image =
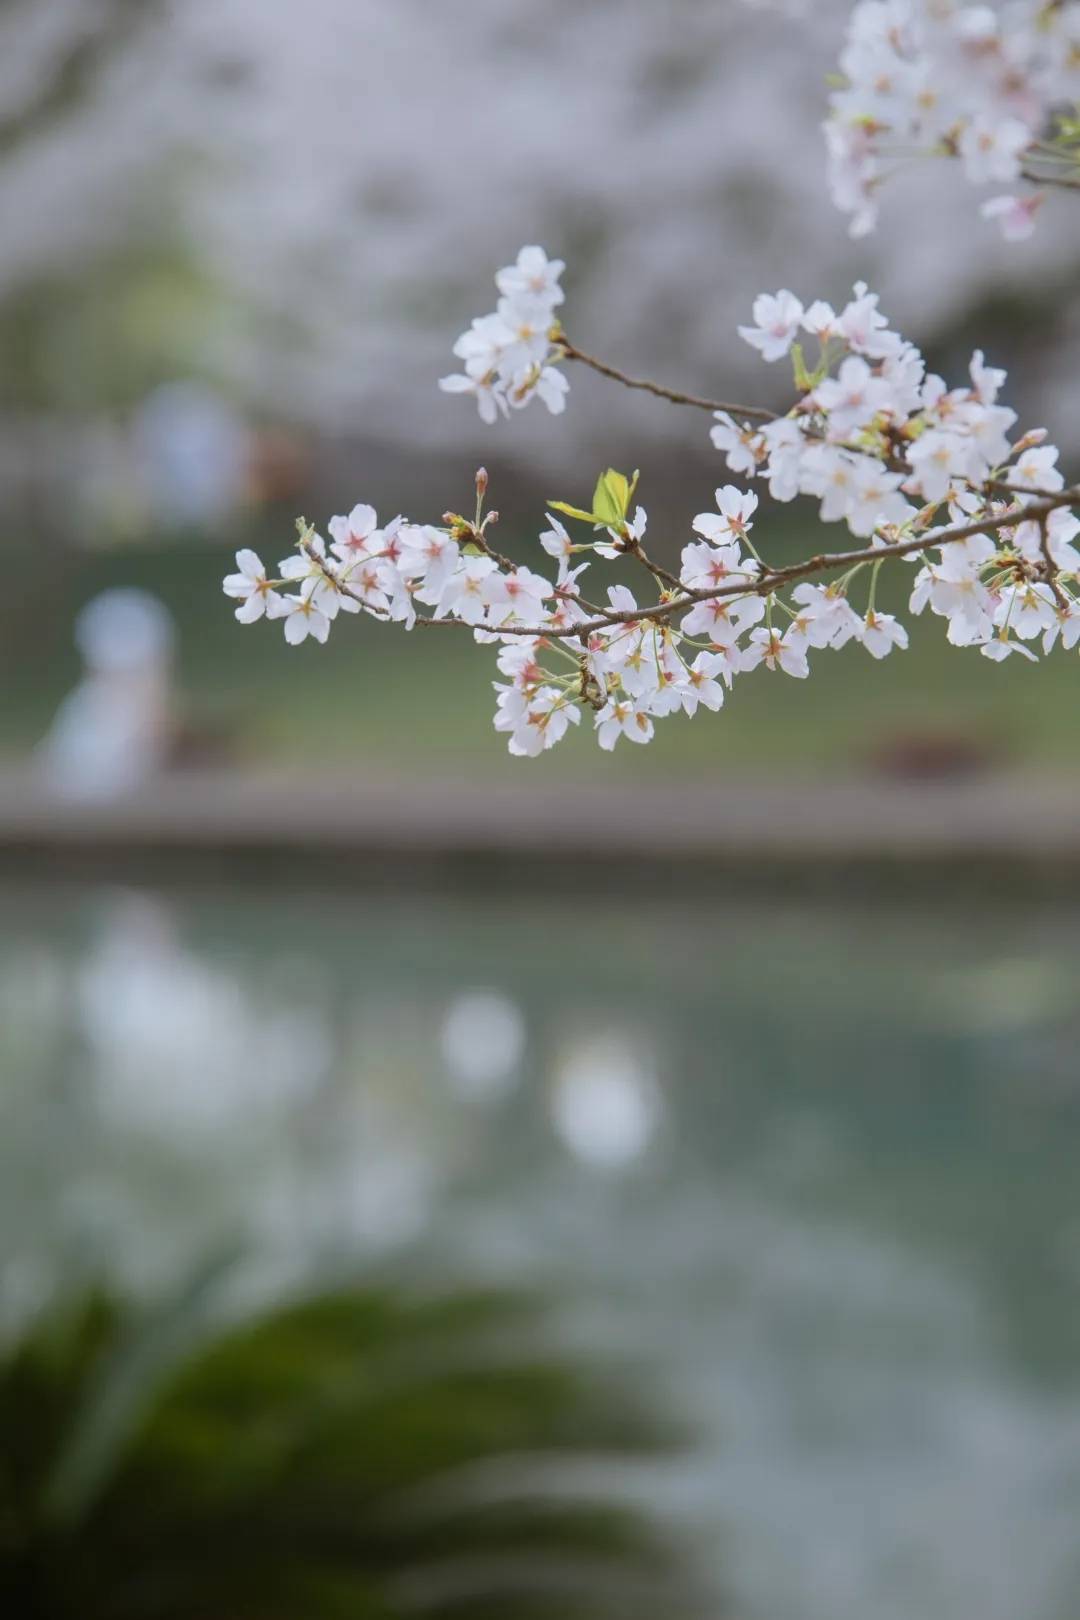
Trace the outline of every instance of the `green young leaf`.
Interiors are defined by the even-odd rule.
[[[625,525],[628,508],[639,479],[639,472],[635,471],[631,480],[614,468],[609,468],[598,478],[593,497],[593,509],[588,511],[561,501],[551,500],[546,504],[553,510],[579,520],[592,523],[595,527],[620,529]]]
[[[606,525],[618,526],[624,521],[628,486],[624,476],[609,468],[598,479],[593,498],[593,507],[598,520]]]
[[[549,500],[546,504],[553,510],[570,517],[593,524],[601,522],[596,513],[578,508],[561,501]]]

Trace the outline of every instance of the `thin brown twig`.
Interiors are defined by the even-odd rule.
[[[684,405],[714,413],[721,412],[751,420],[766,422],[776,420],[781,413],[766,408],[741,405],[699,397],[648,380],[633,378],[611,365],[582,351],[563,333],[556,339],[566,358],[578,361],[601,375],[617,382],[630,389],[644,391],[673,403]]]
[[[1080,175],[1070,176],[1039,173],[1027,168],[1020,170],[1020,177],[1026,181],[1039,187],[1055,187],[1070,190],[1080,189]]]
[[[984,487],[988,489],[998,491],[1008,495],[1028,495],[1041,499],[1052,499],[1060,492],[1043,487],[1024,484],[1012,484],[1002,479],[988,479]]]
[[[1043,513],[1037,518],[1040,537],[1040,548],[1044,562],[1046,582],[1049,586],[1059,608],[1063,611],[1067,610],[1068,600],[1057,579],[1059,570],[1053,559],[1050,549],[1049,530],[1049,513]]]
[[[482,532],[474,530],[468,537],[468,543],[475,544],[482,553],[495,562],[500,571],[505,573],[512,572],[515,566],[509,558],[492,547]]]
[[[625,554],[636,558],[661,585],[665,585],[669,588],[681,591],[685,588],[679,578],[652,560],[646,553],[639,540],[632,539],[625,543]]]

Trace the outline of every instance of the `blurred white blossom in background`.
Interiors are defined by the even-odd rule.
[[[119,0],[59,0],[50,7],[19,5],[0,24],[0,126],[32,102],[70,32],[117,13],[127,19],[80,107],[0,151],[0,297],[28,277],[98,250],[162,217],[222,285],[273,320],[267,328],[226,321],[205,335],[205,358],[255,399],[331,430],[448,444],[475,439],[476,423],[449,420],[431,395],[433,340],[459,331],[478,278],[522,241],[542,241],[581,270],[574,325],[596,352],[688,383],[749,375],[731,329],[752,288],[790,282],[838,289],[865,275],[922,342],[986,293],[1006,288],[1032,295],[1060,280],[1075,259],[1075,230],[1067,198],[1048,200],[1035,252],[1002,243],[982,221],[955,229],[964,177],[943,163],[898,176],[874,242],[852,245],[828,199],[821,125],[850,5],[824,0],[789,21],[771,7],[634,0],[499,0],[498,5],[372,0],[188,0],[134,7]],[[1039,382],[1046,416],[1062,415],[1075,371],[1063,352]],[[649,407],[628,398],[610,406],[603,421],[634,419]],[[547,422],[530,455],[566,442],[560,424]],[[678,431],[677,412],[648,415],[655,433]]]

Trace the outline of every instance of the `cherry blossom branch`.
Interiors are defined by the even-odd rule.
[[[565,629],[546,624],[483,624],[480,628],[493,635],[573,642],[614,626],[643,622],[661,622],[694,605],[726,599],[770,595],[786,586],[822,574],[848,569],[864,563],[878,563],[887,559],[911,556],[1024,522],[1037,522],[1044,536],[1046,519],[1057,509],[1080,504],[1080,485],[1063,490],[1037,503],[1016,506],[972,522],[903,541],[842,552],[819,553],[796,564],[770,569],[756,578],[726,585],[691,589],[674,580],[680,594],[643,607],[605,611],[592,618],[568,624]],[[301,547],[330,583],[342,594],[351,597],[376,618],[386,619],[390,616],[371,607],[364,598],[339,579],[306,540]],[[451,626],[472,631],[479,627],[457,618],[417,615],[414,624],[428,628]],[[1055,570],[1047,548],[1047,577],[1052,586]]]
[[[919,561],[908,607],[949,621],[948,640],[997,662],[1016,655],[1026,660],[1080,644],[1080,484],[1064,488],[1058,450],[1041,427],[1012,438],[1017,413],[998,401],[1005,374],[974,352],[965,384],[950,389],[888,322],[863,282],[839,310],[819,299],[807,307],[789,290],[759,295],[738,334],[769,363],[789,358],[796,403],[784,414],[711,400],[631,377],[566,340],[560,320],[562,262],[529,245],[494,278],[501,295],[495,312],[475,318],[453,347],[464,369],[439,381],[444,392],[470,395],[488,425],[538,399],[558,417],[570,388],[560,362],[573,358],[615,383],[714,415],[709,437],[736,477],[765,481],[775,501],[814,496],[824,523],[846,522],[858,549],[819,553],[780,567],[750,537],[759,495],[730,483],[716,490],[716,510],[696,515],[676,573],[646,551],[647,512],[633,503],[639,479],[608,466],[583,506],[553,499],[540,546],[558,565],[554,581],[494,549],[487,535],[498,514],[484,512],[487,472],[477,470],[475,515],[446,512],[441,528],[397,517],[383,525],[364,501],[328,521],[328,541],[303,519],[298,522],[300,555],[284,559],[272,579],[255,552],[241,549],[223,586],[241,623],[280,619],[286,643],[325,642],[338,615],[363,613],[406,628],[451,624],[496,649],[496,731],[508,734],[509,752],[535,758],[592,712],[599,748],[652,739],[655,719],[721,708],[735,680],[761,667],[806,679],[811,653],[856,641],[876,660],[910,644],[902,620],[875,607],[877,576],[888,557]],[[606,606],[579,593],[578,576],[591,562],[631,559],[654,580],[658,599],[641,606],[624,583],[609,586]],[[866,569],[870,590],[861,612],[849,601],[853,581]],[[591,528],[594,537],[573,538],[555,513]],[[802,333],[817,341],[817,358],[807,362]],[[838,574],[829,587],[809,581]]]
[[[656,397],[706,411],[763,423],[779,421],[786,413],[764,407],[749,406],[707,399],[682,392],[648,380],[632,378],[609,364],[578,349],[560,332],[557,342],[566,358],[579,360],[604,377],[630,389],[646,391]],[[890,470],[908,471],[906,464],[893,455],[886,455],[882,460]],[[805,429],[808,438],[825,437],[809,429]]]
[[[563,331],[556,340],[565,358],[577,361],[604,377],[615,381],[632,390],[644,391],[675,404],[685,405],[712,413],[722,412],[752,420],[767,422],[775,420],[780,413],[767,408],[741,405],[699,397],[648,380],[633,378],[608,363],[586,353],[573,344]]]

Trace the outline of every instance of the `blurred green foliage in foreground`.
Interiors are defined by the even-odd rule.
[[[387,1620],[406,1615],[506,1620],[551,1614],[563,1619],[689,1613],[687,1591],[660,1536],[638,1511],[611,1501],[611,1459],[638,1460],[666,1444],[664,1431],[618,1391],[538,1346],[535,1308],[506,1294],[466,1293],[416,1298],[380,1285],[317,1296],[208,1335],[194,1295],[148,1322],[101,1295],[33,1328],[0,1359],[0,1611],[23,1620]],[[609,1491],[567,1488],[572,1465],[607,1456]]]

